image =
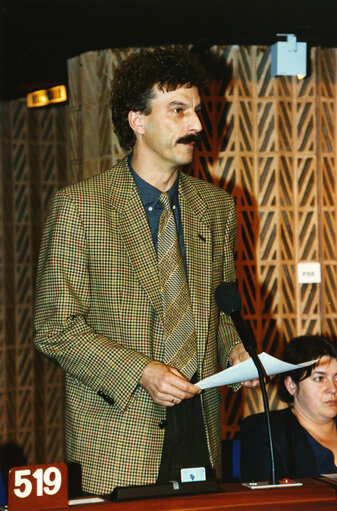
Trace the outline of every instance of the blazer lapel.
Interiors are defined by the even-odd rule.
[[[211,231],[208,219],[208,210],[190,180],[181,172],[179,186],[179,199],[185,246],[189,287],[198,345],[198,361],[199,371],[201,371],[202,363],[204,357],[208,332],[208,323],[210,314],[212,271],[212,240]]]
[[[212,263],[212,238],[207,208],[194,187],[189,177],[180,172],[179,185],[179,200],[185,247],[189,287],[198,345],[198,366],[201,371],[207,340],[211,301]],[[112,206],[118,213],[120,231],[133,268],[137,277],[152,303],[160,319],[163,320],[157,258],[145,211],[125,158],[114,169],[112,177],[110,198]]]
[[[119,228],[134,271],[141,285],[147,294],[160,318],[162,319],[162,308],[158,270],[156,251],[153,243],[151,233],[143,206],[138,191],[128,167],[127,160],[125,157],[115,169],[112,182],[111,199],[113,206],[119,213]]]

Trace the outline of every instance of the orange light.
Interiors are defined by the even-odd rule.
[[[67,100],[67,93],[65,85],[60,85],[48,89],[44,89],[40,90],[27,94],[27,107],[30,108],[42,107],[54,103],[58,103],[63,102]]]

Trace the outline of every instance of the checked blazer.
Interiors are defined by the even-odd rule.
[[[65,429],[67,461],[79,462],[82,467],[83,490],[98,494],[110,492],[117,486],[155,483],[158,475],[165,431],[162,426],[166,415],[165,407],[155,404],[139,381],[145,367],[152,360],[163,361],[164,340],[162,306],[156,253],[143,206],[125,158],[110,170],[57,192],[52,200],[42,238],[36,287],[35,332],[34,342],[37,349],[64,369],[66,376]],[[180,172],[179,181],[179,200],[186,253],[188,279],[197,338],[198,372],[200,379],[215,374],[219,365],[226,367],[231,346],[240,342],[230,318],[219,312],[214,299],[215,288],[221,281],[235,281],[234,250],[236,234],[236,220],[233,198],[220,188]],[[220,394],[218,389],[208,389],[202,393],[202,407],[211,462],[219,477],[221,471]]]

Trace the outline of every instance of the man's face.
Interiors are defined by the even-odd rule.
[[[188,164],[192,161],[193,151],[195,146],[199,140],[198,133],[203,129],[198,116],[200,109],[200,97],[197,87],[182,87],[170,92],[160,90],[156,87],[154,87],[155,94],[151,104],[151,113],[148,115],[142,115],[144,128],[140,143],[141,148],[154,164],[158,165],[158,169],[175,168]]]

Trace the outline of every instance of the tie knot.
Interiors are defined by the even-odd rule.
[[[167,193],[163,193],[160,195],[159,202],[159,203],[164,210],[171,210],[171,201],[170,197]]]

